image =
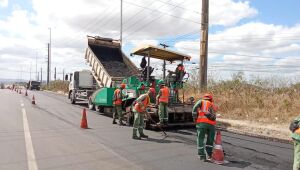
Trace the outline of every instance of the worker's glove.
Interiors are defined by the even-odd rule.
[[[293,132],[297,129],[299,128],[299,121],[297,120],[295,120],[291,122],[289,129]]]

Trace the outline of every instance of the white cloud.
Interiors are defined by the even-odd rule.
[[[0,7],[7,7],[8,5],[8,0],[0,0]]]
[[[0,21],[0,63],[4,60],[1,56],[6,55],[21,59],[14,62],[15,67],[29,70],[30,61],[35,64],[35,49],[39,49],[39,57],[40,65],[45,66],[46,45],[49,40],[49,32],[48,28],[52,27],[52,65],[60,69],[64,68],[68,68],[68,72],[80,68],[85,68],[84,58],[84,51],[87,44],[86,35],[97,35],[119,39],[120,13],[120,0],[105,1],[89,0],[67,0],[63,1],[59,0],[32,0],[32,7],[34,12],[21,8],[17,8],[8,16],[4,19]],[[167,4],[157,1],[129,0],[124,2],[123,24],[124,34],[124,43],[135,46],[142,43],[158,44],[160,38],[168,38],[188,33],[199,29],[201,25],[194,22],[200,23],[201,1],[197,0],[188,0],[190,1],[179,0],[165,1]],[[289,40],[260,43],[244,43],[249,38],[257,36],[261,36],[267,33],[274,34],[280,33],[285,34],[289,33],[296,34],[299,30],[299,25],[291,28],[260,23],[250,23],[240,26],[236,26],[242,19],[254,17],[259,12],[251,6],[250,1],[222,0],[210,0],[210,25],[220,25],[228,28],[224,31],[210,36],[211,39],[217,39],[217,41],[211,41],[209,47],[209,51],[234,52],[239,54],[258,55],[257,51],[264,55],[269,56],[274,53],[273,46],[281,53],[286,51],[290,52],[289,47],[297,51],[299,43],[295,42],[292,45]],[[199,42],[181,42],[176,44],[177,49],[192,56],[192,61],[195,62],[199,60]],[[220,54],[209,54],[210,59],[221,57]],[[236,35],[238,40],[222,41],[218,39],[233,39]],[[152,9],[153,11],[135,6],[137,5]],[[138,63],[140,58],[130,58]],[[4,74],[0,73],[0,77]]]
[[[244,68],[249,70],[257,71],[261,70],[266,71],[269,67],[269,71],[281,68],[282,73],[289,73],[286,68],[290,65],[295,65],[296,62],[300,63],[300,58],[294,55],[299,55],[300,49],[300,41],[299,37],[300,33],[300,24],[294,26],[288,27],[280,25],[266,24],[258,22],[252,22],[237,26],[228,28],[221,32],[209,35],[209,41],[208,50],[209,54],[214,54],[221,59],[221,69],[225,68],[229,69]],[[175,44],[176,48],[181,51],[188,52],[199,51],[200,43],[198,39],[193,41],[182,41]],[[209,62],[210,66],[216,65],[220,65],[220,60]],[[295,56],[291,58],[290,56]]]

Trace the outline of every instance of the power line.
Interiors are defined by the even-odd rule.
[[[210,51],[207,53],[214,54],[226,55],[241,56],[245,57],[258,58],[273,59],[278,59],[283,60],[281,59],[286,59],[288,58],[276,57],[267,57],[255,55],[238,54],[230,53],[215,51]],[[196,49],[192,49],[181,47],[180,48],[187,50],[195,51],[199,52],[200,51]],[[295,60],[300,60],[300,58],[292,58]]]
[[[164,16],[163,12],[162,14],[155,18],[149,22],[143,25],[137,29],[135,30],[130,34],[129,34],[123,38],[125,39],[133,35],[133,33],[135,33],[146,27],[148,25],[155,21],[163,16]],[[178,6],[185,2],[186,1],[182,1],[182,2],[178,4]],[[175,9],[177,7],[173,7],[171,10]]]
[[[131,28],[137,24],[141,21],[145,19],[143,18],[142,18],[138,20],[137,21],[130,25],[125,28],[124,27],[124,31],[129,30],[127,29]],[[163,7],[164,6],[161,6],[156,9],[157,10]],[[152,11],[152,13],[154,12],[156,11]],[[172,1],[170,0],[167,2]],[[144,11],[143,9],[142,11]],[[133,18],[133,17],[132,16],[132,18]]]
[[[128,19],[125,21],[124,20],[124,24],[125,26],[127,22],[128,23],[136,17],[133,16],[136,16],[140,14],[145,10],[143,9],[140,10],[133,15]],[[150,6],[154,4],[155,4],[156,0],[154,3],[150,1],[149,0],[150,3],[146,6]]]
[[[125,3],[135,6],[146,9],[148,10],[157,12],[167,16],[173,17],[179,19],[193,23],[198,24],[199,24],[201,23],[190,19],[181,17],[174,15],[168,13],[153,9],[143,6],[127,1],[124,1]]]
[[[201,13],[197,11],[191,10],[187,8],[183,7],[177,7],[180,9],[186,10],[186,11],[194,13],[198,15],[201,15]],[[176,5],[160,0],[155,0],[160,2],[166,4],[173,6],[177,6]]]

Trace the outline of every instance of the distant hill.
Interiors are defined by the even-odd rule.
[[[7,84],[19,82],[28,82],[28,80],[25,80],[21,79],[23,80],[17,79],[1,79],[0,77],[0,82],[3,83]]]

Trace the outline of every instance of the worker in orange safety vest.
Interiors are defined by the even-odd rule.
[[[125,89],[126,85],[122,83],[120,86],[120,88],[117,88],[114,92],[113,98],[113,102],[115,110],[114,114],[113,115],[113,122],[111,123],[116,124],[116,117],[118,116],[119,121],[119,125],[124,125],[124,123],[122,121],[123,117],[122,110],[122,100],[124,96],[123,97],[122,90]]]
[[[194,105],[192,113],[194,119],[196,123],[197,133],[197,143],[198,155],[200,159],[201,160],[206,161],[210,161],[211,159],[214,140],[215,134],[216,116],[215,111],[216,113],[216,108],[214,105],[213,100],[213,96],[210,94],[205,94],[202,99],[201,99]],[[204,144],[204,140],[206,134],[207,136],[206,144]]]
[[[144,123],[144,117],[147,111],[148,110],[146,110],[150,103],[151,98],[155,98],[155,89],[153,88],[149,88],[148,92],[139,96],[136,100],[133,108],[134,116],[133,130],[133,134],[132,138],[140,140],[142,138],[148,138],[148,136],[143,133]],[[137,136],[137,131],[138,131],[140,136]]]
[[[164,84],[163,80],[161,80],[157,83],[160,85],[160,90],[156,98],[156,102],[159,108],[159,121],[158,125],[165,124],[169,123],[168,122],[168,108],[167,108],[169,100],[169,88]]]

